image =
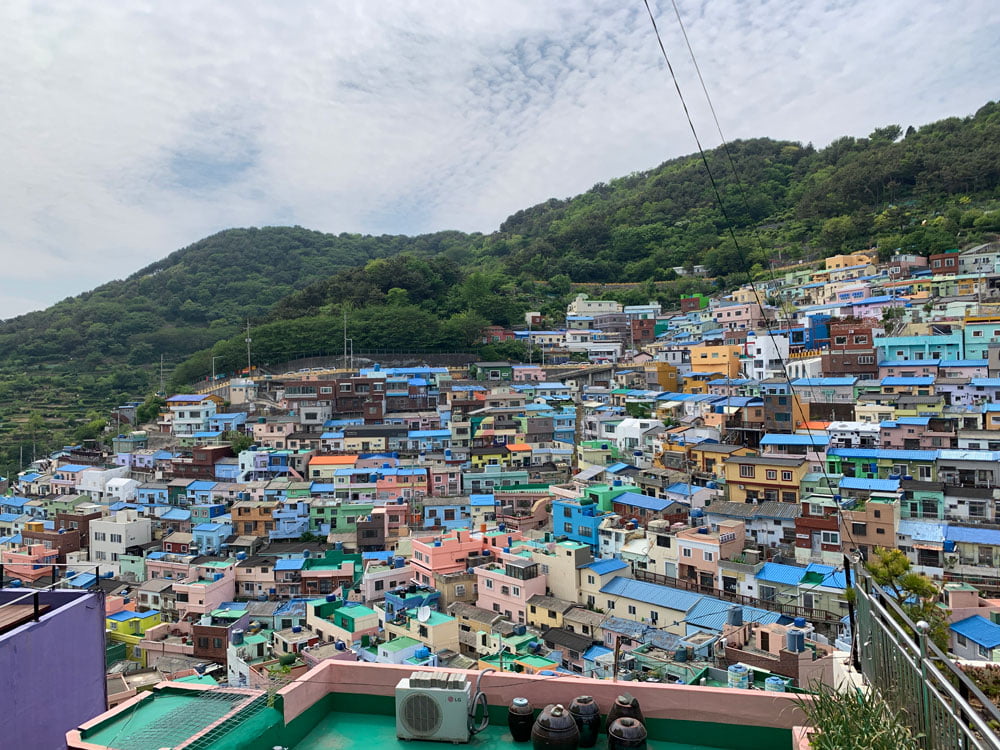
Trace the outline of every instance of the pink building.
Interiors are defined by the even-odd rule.
[[[235,570],[237,595],[241,597],[257,597],[264,596],[269,597],[272,590],[276,590],[275,573],[274,569],[275,559],[271,558],[256,557],[240,561]]]
[[[174,555],[176,554],[160,553],[151,553],[146,560],[146,574],[148,579],[165,579],[179,581],[190,577],[190,562],[195,559],[195,555]]]
[[[547,587],[547,576],[539,572],[539,564],[529,558],[511,557],[505,561],[483,565],[476,568],[478,598],[475,606],[501,614],[511,622],[526,623],[527,601],[536,595],[545,595]]]
[[[389,500],[402,497],[407,499],[425,497],[428,493],[428,477],[427,470],[423,468],[410,467],[406,468],[392,468],[377,470],[376,491],[376,498],[382,500]]]
[[[220,561],[209,561],[205,563],[191,566],[189,577],[174,585],[179,620],[193,621],[219,607],[224,602],[233,600],[236,594],[235,581],[235,570],[232,563]]]
[[[254,423],[252,429],[254,440],[258,445],[267,448],[286,449],[288,437],[299,428],[299,421],[292,417],[277,418],[280,421],[270,421],[262,423]]]
[[[753,304],[727,304],[723,303],[712,311],[712,315],[716,322],[725,330],[754,329],[765,318],[759,305]]]
[[[875,319],[882,320],[884,311],[889,308],[905,307],[906,300],[888,296],[876,296],[857,302],[845,304],[841,311],[842,316],[866,319]]]
[[[523,540],[522,533],[515,531],[505,532],[475,533],[461,528],[445,535],[416,538],[412,540],[412,555],[410,563],[414,580],[427,585],[433,585],[434,574],[446,574],[464,571],[500,555],[504,548],[510,549],[514,542]]]
[[[53,492],[58,495],[63,495],[74,494],[76,486],[80,483],[80,475],[85,471],[96,468],[91,466],[72,464],[65,464],[56,468],[53,472],[51,481]]]
[[[16,547],[0,554],[4,567],[4,571],[7,576],[33,582],[48,576],[58,577],[58,574],[53,566],[57,563],[59,554],[58,550],[50,548],[43,544],[34,544]]]
[[[930,450],[957,447],[957,436],[952,427],[951,420],[928,417],[902,417],[895,420],[881,422],[879,434],[879,445],[881,449],[918,450]]]
[[[428,482],[430,489],[429,494],[434,497],[443,497],[460,495],[462,491],[462,473],[456,466],[438,465],[428,468]]]
[[[697,527],[680,531],[676,534],[678,549],[678,577],[689,580],[712,589],[721,587],[719,576],[719,559],[730,559],[743,551],[746,539],[745,526],[742,521],[724,521],[719,523],[717,531],[708,526]]]
[[[546,378],[544,371],[539,365],[514,365],[512,368],[512,378],[513,382],[544,382]]]
[[[384,561],[378,560],[369,562],[365,569],[361,583],[361,597],[363,602],[368,603],[379,601],[385,598],[385,591],[409,584],[413,575],[412,569],[403,557],[394,557]]]

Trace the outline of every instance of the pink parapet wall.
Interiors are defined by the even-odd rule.
[[[784,693],[695,686],[622,682],[565,676],[542,676],[506,673],[487,673],[482,680],[482,689],[491,705],[507,706],[514,697],[525,697],[536,707],[559,701],[567,705],[578,695],[589,694],[602,706],[610,706],[618,695],[626,691],[637,697],[646,718],[687,720],[744,726],[748,725],[788,729],[806,724],[806,718],[799,705],[802,696]],[[411,667],[342,661],[328,661],[320,664],[278,693],[284,698],[284,719],[287,724],[329,693],[362,693],[373,695],[394,696],[396,684],[415,670]],[[478,672],[468,670],[444,669],[442,671],[463,674],[474,683]]]

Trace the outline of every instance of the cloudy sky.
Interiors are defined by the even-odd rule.
[[[490,232],[511,212],[554,196],[567,198],[604,179],[647,168],[694,149],[640,0],[463,0],[352,2],[187,1],[3,0],[0,13],[0,316],[5,319],[120,277],[208,234],[231,226],[295,224],[331,232],[416,233],[449,228]],[[766,135],[823,145],[842,134],[864,135],[884,123],[919,124],[946,116],[968,114],[1000,93],[1000,18],[994,0],[916,2],[900,0],[677,0],[728,138]],[[668,1],[652,5],[706,145],[717,143]]]

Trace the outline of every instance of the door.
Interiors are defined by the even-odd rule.
[[[822,551],[822,537],[820,531],[815,530],[811,532],[811,554],[814,556],[820,556]]]

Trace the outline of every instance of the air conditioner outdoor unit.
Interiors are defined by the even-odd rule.
[[[431,672],[413,672],[410,677],[401,679],[395,688],[396,722],[396,733],[398,738],[408,740],[429,740],[458,743],[468,743],[470,738],[468,717],[471,700],[471,686],[462,675]]]

